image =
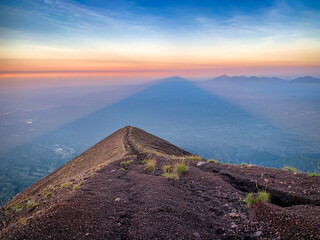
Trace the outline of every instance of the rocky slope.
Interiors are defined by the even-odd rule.
[[[134,127],[128,126],[119,130],[40,181],[20,193],[9,203],[1,209],[1,239],[8,239],[320,239],[320,177],[309,177],[305,174],[253,166],[240,166],[211,162],[207,162],[163,140]],[[270,193],[271,202],[248,207],[243,200],[249,192],[257,192],[260,188]],[[188,171],[181,174],[178,180],[163,177],[164,166],[168,165],[173,166],[182,160],[188,167]],[[155,160],[155,169],[146,170],[144,162],[149,159]]]

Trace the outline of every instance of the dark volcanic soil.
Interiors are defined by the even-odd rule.
[[[320,178],[273,169],[253,166],[240,166],[216,163],[206,163],[198,167],[199,160],[185,160],[189,166],[189,170],[180,176],[179,180],[168,179],[162,176],[162,167],[166,164],[172,164],[191,154],[176,147],[165,141],[136,128],[126,127],[112,137],[113,146],[112,151],[113,160],[105,159],[106,163],[99,161],[101,168],[93,172],[85,163],[82,169],[87,167],[91,171],[82,171],[79,178],[72,177],[68,179],[71,185],[63,188],[55,182],[43,181],[51,186],[52,195],[45,197],[41,189],[48,191],[48,186],[35,185],[37,192],[32,186],[2,209],[2,239],[151,239],[320,239]],[[256,192],[257,188],[266,189],[271,195],[271,203],[261,204],[250,208],[242,201],[248,192]],[[156,159],[156,168],[153,172],[146,171],[142,161],[149,158]],[[95,146],[95,151],[102,153],[101,148],[107,149],[108,138]],[[82,161],[94,158],[94,150],[88,155],[84,155]],[[31,200],[39,205],[30,207],[26,206]],[[125,165],[120,162],[134,160],[129,164]],[[80,185],[79,189],[73,190],[75,184]],[[62,182],[66,182],[67,175],[64,174]],[[60,178],[57,172],[54,179]]]

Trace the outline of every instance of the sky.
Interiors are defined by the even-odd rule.
[[[176,75],[197,79],[214,77],[222,74],[235,75],[248,75],[294,77],[306,75],[320,76],[320,2],[312,0],[303,1],[299,0],[282,1],[274,0],[233,0],[194,0],[173,0],[154,1],[146,0],[119,0],[115,1],[93,0],[0,0],[0,78],[10,79],[43,77],[47,78],[95,76],[115,79],[128,78],[133,79],[162,77]]]

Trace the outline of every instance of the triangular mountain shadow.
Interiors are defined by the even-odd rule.
[[[303,142],[298,137],[271,125],[265,120],[253,115],[238,107],[218,97],[207,92],[190,82],[180,78],[176,77],[158,83],[128,98],[68,124],[6,154],[1,157],[2,166],[2,176],[15,174],[18,176],[22,173],[29,172],[24,178],[17,192],[24,188],[76,156],[119,128],[128,125],[133,125],[144,129],[149,132],[167,140],[178,146],[206,157],[214,157],[224,161],[237,162],[250,161],[249,156],[259,152],[269,152],[273,154],[282,155],[297,153],[312,152],[316,148],[309,142]],[[10,167],[14,163],[15,169]]]

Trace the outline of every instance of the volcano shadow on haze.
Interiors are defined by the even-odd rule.
[[[218,97],[207,92],[190,82],[178,77],[174,77],[159,82],[152,86],[128,98],[70,123],[12,151],[0,158],[3,165],[2,175],[6,176],[6,172],[13,171],[19,176],[23,173],[25,177],[16,178],[15,182],[22,182],[14,192],[18,192],[76,156],[119,128],[128,125],[136,126],[167,140],[180,147],[206,157],[213,157],[223,161],[238,163],[245,162],[259,164],[259,161],[250,156],[257,156],[257,153],[263,153],[263,158],[259,154],[259,159],[263,159],[264,166],[282,167],[280,162],[275,161],[275,155],[280,157],[292,154],[301,154],[315,151],[316,147],[294,135],[271,125],[265,120],[253,115],[238,107]],[[273,157],[268,164],[268,156]],[[304,169],[313,169],[311,165]],[[26,174],[26,166],[29,170]]]

